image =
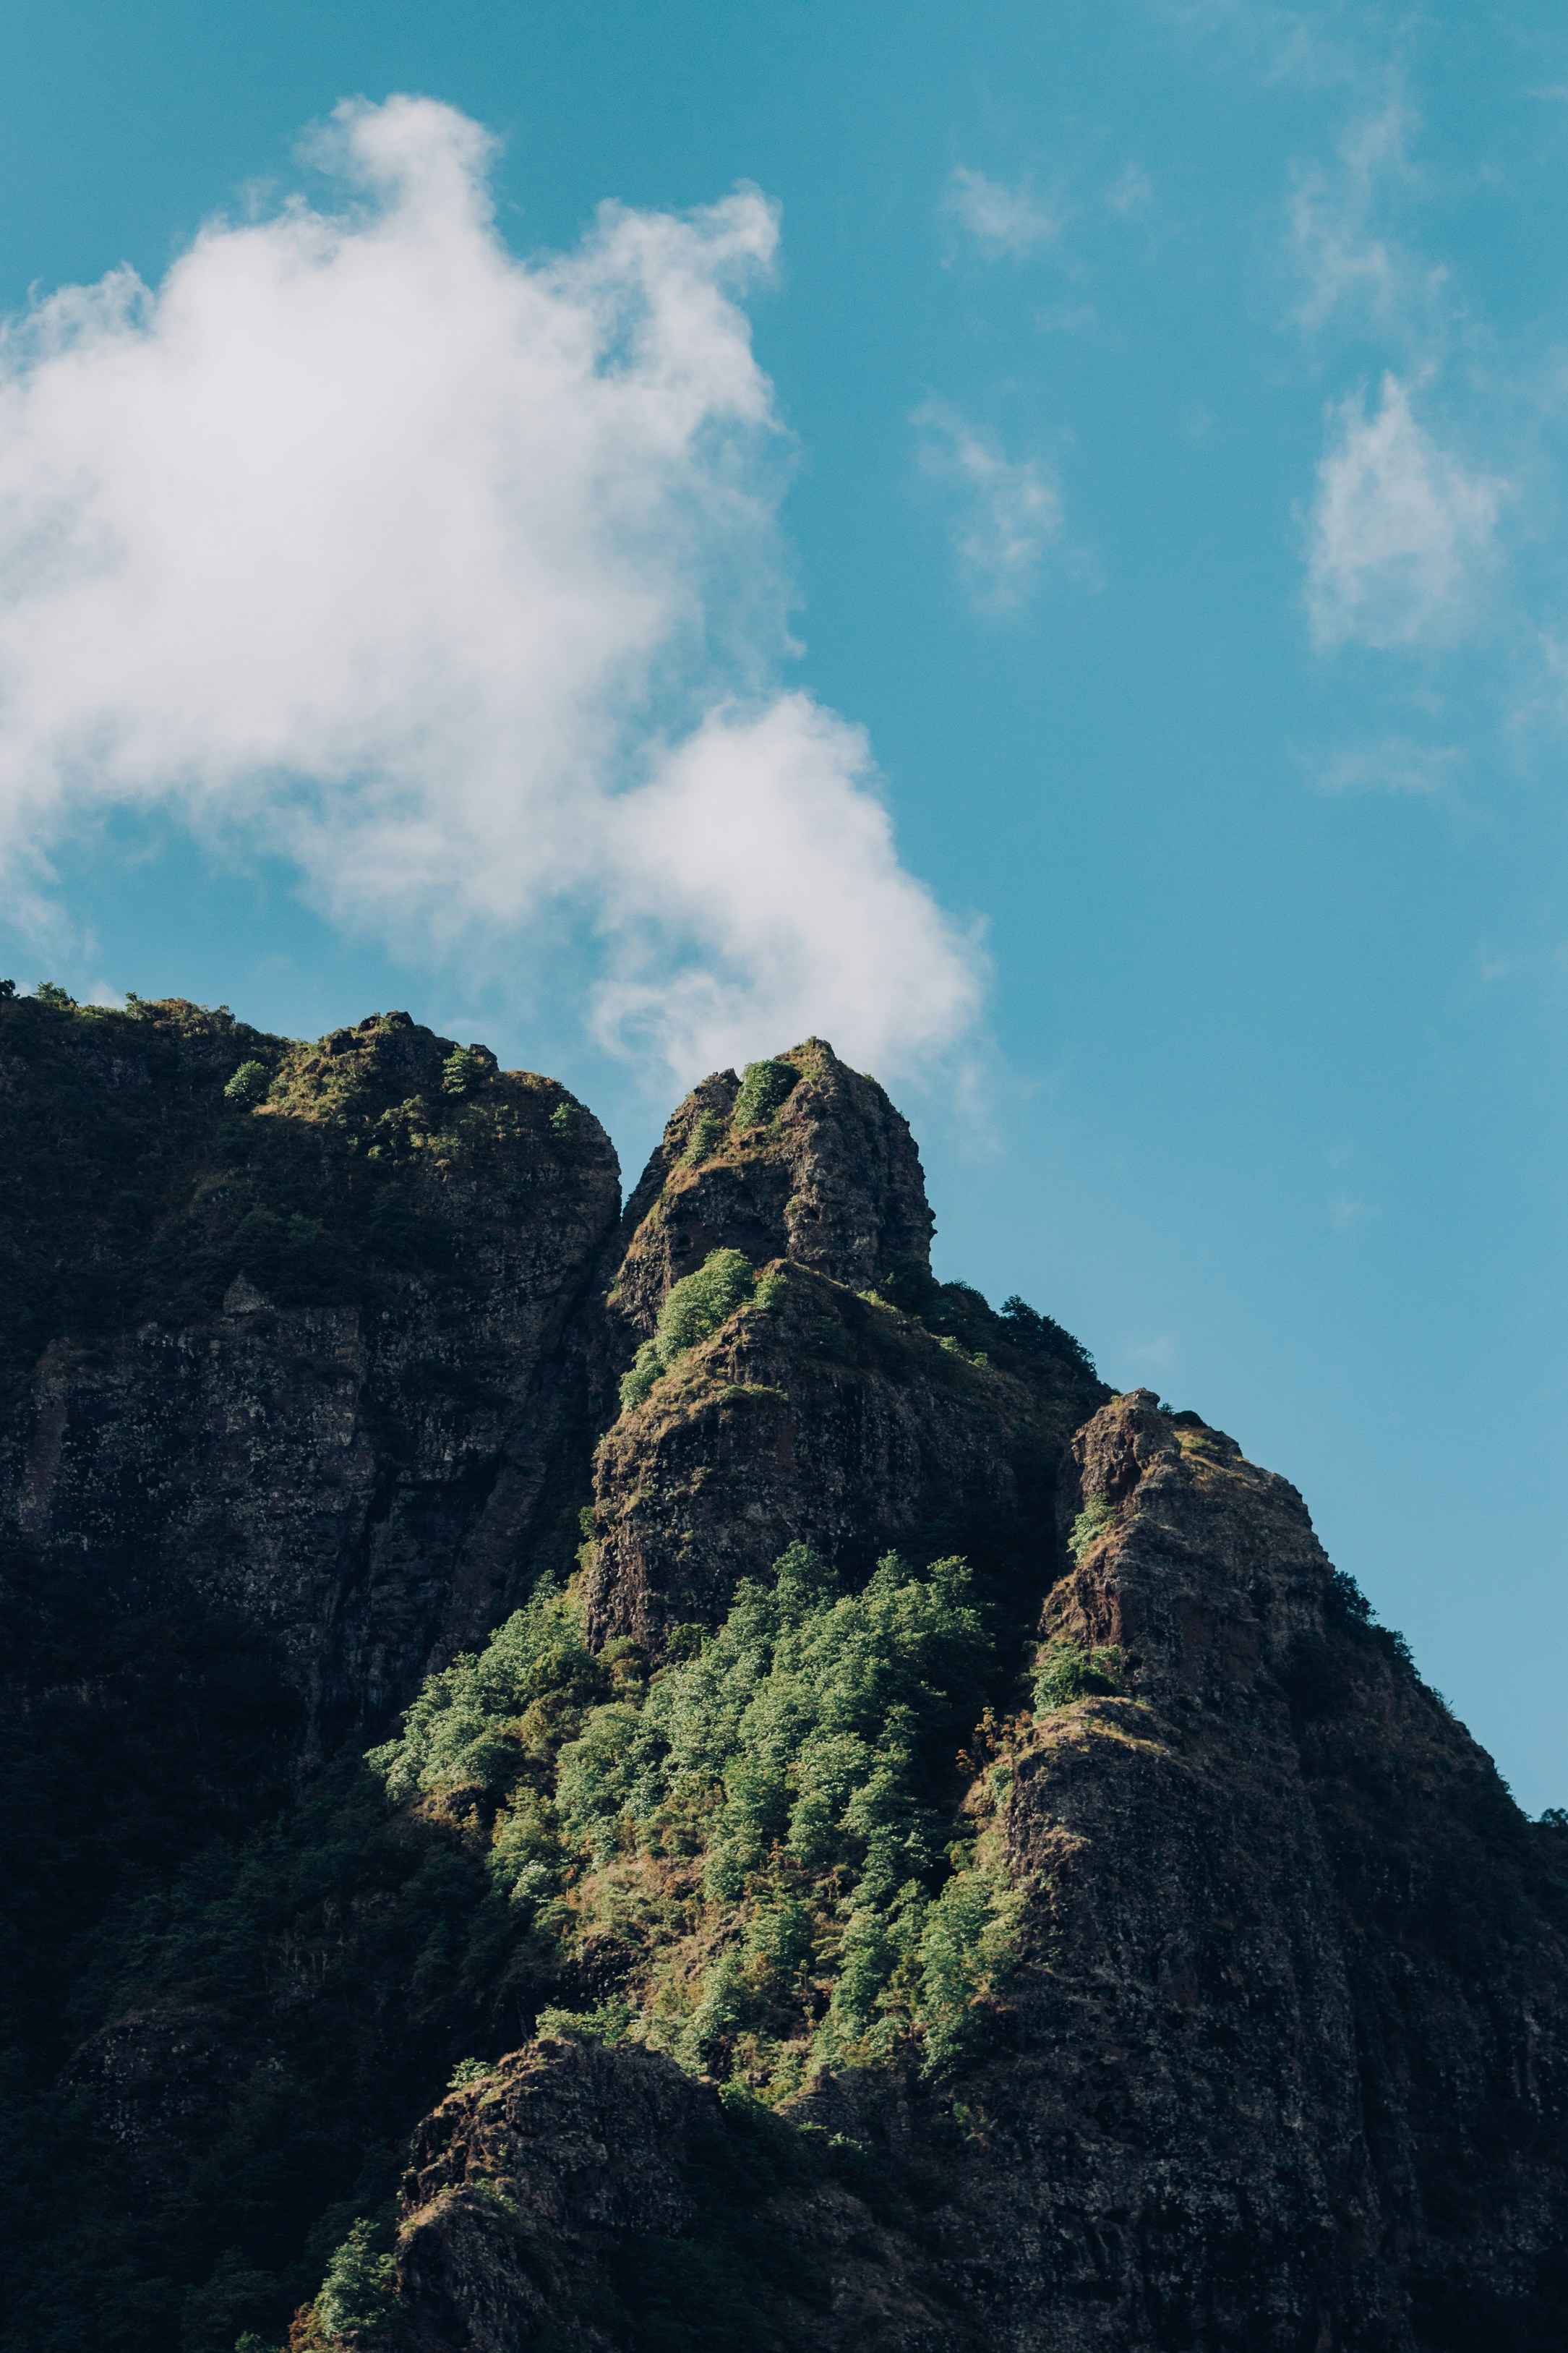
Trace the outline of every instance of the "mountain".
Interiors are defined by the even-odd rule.
[[[1110,1390],[1048,1314],[934,1280],[919,1152],[888,1096],[817,1039],[692,1091],[625,1207],[605,1133],[564,1089],[389,1013],[303,1047],[181,1002],[105,1010],[0,993],[0,1453],[7,1741],[0,1972],[10,2226],[4,2353],[665,2353],[807,2346],[879,2353],[1548,2353],[1568,2314],[1568,1822],[1522,1817],[1489,1762],[1316,1542],[1302,1499],[1194,1411]]]

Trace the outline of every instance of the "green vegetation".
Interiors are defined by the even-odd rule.
[[[699,1166],[718,1151],[725,1139],[727,1124],[714,1113],[704,1110],[695,1120],[680,1157],[682,1166]]]
[[[1075,1516],[1068,1538],[1068,1547],[1075,1561],[1081,1563],[1089,1551],[1115,1522],[1116,1508],[1104,1494],[1096,1493],[1086,1496],[1083,1509]]]
[[[1068,1705],[1083,1697],[1121,1694],[1125,1689],[1124,1658],[1119,1646],[1108,1645],[1081,1649],[1058,1638],[1044,1645],[1037,1660],[1034,1685],[1034,1704],[1037,1713],[1046,1713]]]
[[[331,2256],[313,2311],[319,2327],[334,2336],[348,2330],[374,2331],[391,2311],[395,2259],[390,2252],[377,2250],[375,2227],[368,2219],[359,2218]]]
[[[395,1739],[372,1757],[392,1796],[481,1824],[490,1875],[563,1956],[607,1936],[624,1943],[629,1974],[622,2002],[587,2013],[549,2013],[553,2031],[642,2039],[681,2061],[779,2095],[795,2088],[816,2064],[863,2064],[912,2041],[929,2069],[951,2065],[984,2031],[984,2000],[1007,1967],[1014,1902],[985,1841],[956,1836],[954,1751],[976,1712],[991,1653],[963,1563],[949,1559],[918,1572],[889,1556],[860,1592],[839,1591],[814,1556],[797,1546],[783,1556],[772,1585],[742,1584],[724,1625],[692,1657],[670,1662],[644,1684],[629,1643],[589,1656],[566,1596],[548,1588],[500,1630],[486,1651],[433,1677]]]
[[[223,1089],[225,1101],[248,1108],[263,1099],[270,1087],[271,1073],[267,1064],[256,1059],[247,1059],[240,1064]]]
[[[750,1261],[739,1250],[720,1249],[710,1253],[700,1269],[672,1286],[660,1309],[654,1338],[643,1344],[619,1388],[623,1412],[635,1410],[644,1400],[658,1379],[684,1355],[721,1328],[736,1308],[752,1299],[754,1279]],[[765,1305],[776,1303],[772,1289]]]
[[[765,1060],[746,1064],[731,1114],[731,1128],[740,1134],[760,1125],[774,1113],[799,1082],[802,1074],[793,1063],[778,1060]]]
[[[456,1048],[447,1056],[442,1068],[442,1092],[461,1099],[473,1092],[484,1083],[496,1069],[495,1058],[488,1050],[476,1046]]]
[[[460,2060],[448,2077],[447,2087],[448,2091],[458,2091],[487,2079],[493,2071],[488,2062],[470,2056]]]

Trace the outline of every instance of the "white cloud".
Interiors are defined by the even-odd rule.
[[[605,207],[575,250],[522,263],[497,237],[483,182],[490,144],[480,127],[432,100],[340,108],[329,141],[357,200],[332,213],[294,200],[268,220],[208,226],[154,291],[126,271],[47,300],[0,342],[0,862],[47,896],[49,848],[99,809],[168,807],[208,835],[282,850],[330,916],[481,979],[511,970],[564,922],[596,938],[600,1029],[650,1033],[678,1075],[816,1028],[858,1061],[894,1070],[952,1043],[978,1010],[978,952],[899,862],[858,733],[772,678],[787,641],[775,517],[782,440],[738,297],[771,266],[776,215],[752,190],[683,217]]]
[[[759,716],[718,711],[670,756],[656,783],[631,801],[618,841],[612,913],[632,951],[626,971],[597,992],[596,1023],[608,1042],[673,1027],[705,1069],[722,1057],[739,1013],[751,1035],[766,1026],[795,1037],[813,1027],[813,1002],[879,1003],[893,982],[900,993],[900,1020],[911,1038],[951,1039],[974,1018],[979,945],[973,935],[962,955],[928,892],[900,867],[885,807],[866,786],[871,760],[865,733],[799,694],[779,698]]]
[[[1393,188],[1411,185],[1415,177],[1407,156],[1409,118],[1402,100],[1394,99],[1377,113],[1351,123],[1340,139],[1333,164],[1297,169],[1290,205],[1290,248],[1302,290],[1293,315],[1297,324],[1315,330],[1336,315],[1352,314],[1384,327],[1391,323],[1416,286],[1416,268],[1379,223]]]
[[[1318,467],[1318,489],[1310,525],[1307,600],[1314,641],[1324,649],[1352,640],[1381,649],[1453,638],[1473,615],[1478,586],[1490,556],[1504,482],[1467,470],[1414,417],[1406,387],[1390,373],[1384,379],[1377,407],[1369,415],[1363,396],[1356,396],[1331,409],[1333,442]]]
[[[1450,786],[1463,755],[1458,746],[1425,744],[1394,735],[1371,743],[1343,746],[1308,764],[1318,788],[1331,794],[1380,790],[1419,796],[1434,794]]]
[[[1011,187],[968,167],[956,166],[951,176],[944,200],[945,210],[991,255],[1005,254],[1020,257],[1053,241],[1060,233],[1063,220],[1021,184]]]
[[[1033,592],[1047,552],[1061,538],[1064,523],[1061,495],[1055,476],[1037,459],[1008,459],[992,441],[940,404],[927,403],[911,419],[922,431],[921,461],[925,470],[957,493],[958,510],[952,540],[962,582],[976,607],[1000,616],[1016,611]]]

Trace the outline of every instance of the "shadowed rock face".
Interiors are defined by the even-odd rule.
[[[4,1145],[17,1152],[41,1117],[68,1114],[59,1156],[90,1180],[27,1199],[6,1232],[19,1282],[35,1276],[41,1354],[14,1382],[0,1436],[11,1523],[43,1558],[88,1569],[132,1600],[176,1592],[274,1636],[284,1672],[304,1700],[306,1759],[411,1695],[426,1667],[488,1632],[556,1521],[574,1519],[587,1441],[580,1314],[618,1204],[616,1158],[601,1128],[553,1082],[479,1060],[450,1088],[451,1043],[394,1014],[299,1049],[188,1007],[96,1018],[14,1002],[0,1008]],[[38,1271],[98,1254],[110,1262],[111,1285],[48,1295]],[[223,1083],[244,1062],[262,1069],[260,1101],[228,1103]],[[119,1188],[113,1233],[102,1232],[104,1187]],[[174,1127],[180,1148],[159,1166],[155,1141]]]
[[[1055,1567],[1054,1481],[1073,1422],[1100,1389],[1079,1366],[1052,1366],[1034,1381],[943,1347],[922,1323],[799,1266],[774,1263],[782,1283],[776,1305],[742,1308],[723,1329],[658,1383],[642,1408],[617,1419],[595,1456],[595,1548],[587,1588],[595,1637],[629,1633],[657,1652],[671,1623],[718,1622],[742,1577],[764,1576],[787,1543],[804,1541],[853,1577],[865,1574],[884,1551],[898,1548],[921,1562],[963,1552],[1011,1607],[1042,1591]]]
[[[1568,1947],[1558,1832],[1523,1820],[1483,1754],[1336,1582],[1295,1490],[1246,1461],[1233,1441],[1141,1391],[1111,1401],[1077,1434],[1060,1505],[1065,1525],[1089,1504],[1100,1526],[1047,1598],[1042,1631],[1072,1652],[1119,1646],[1123,1690],[1055,1706],[1019,1724],[1001,1773],[973,1786],[969,1810],[995,1817],[1024,1907],[1020,1962],[998,2005],[1002,2052],[941,2084],[882,2067],[823,2078],[785,2114],[867,2148],[879,2165],[876,2273],[854,2260],[855,2231],[821,2225],[825,2305],[801,2313],[781,2290],[768,2308],[785,2342],[1063,2353],[1454,2353],[1481,2347],[1548,2353],[1568,2308]],[[633,2344],[636,2332],[572,2335],[591,2276],[610,2283],[635,2227],[670,2232],[690,2250],[696,2224],[678,2219],[700,2174],[672,2132],[658,2221],[608,2223],[596,2237],[549,2218],[561,2141],[512,2108],[503,2168],[531,2232],[575,2273],[564,2345]],[[485,2170],[478,2111],[455,2121],[447,2104],[442,2163],[411,2182],[408,2284],[430,2353],[477,2353],[493,2342],[469,2322],[489,2289],[434,2307],[426,2283],[477,2258],[450,2185]],[[595,2052],[595,2211],[637,2211],[636,2168],[618,2177],[616,2069],[626,2070],[626,2147],[638,2147],[643,2054]],[[810,2244],[816,2193],[797,2182],[774,2190],[764,2218],[782,2245]],[[547,2044],[512,2063],[540,2080],[583,2061]],[[513,2343],[544,2341],[520,2319]]]
[[[488,2084],[447,2099],[416,2133],[403,2193],[406,2220],[400,2240],[400,2324],[419,2353],[516,2353],[550,2345],[563,2353],[605,2353],[695,2325],[699,2342],[932,2352],[982,2341],[962,2316],[925,2294],[911,2275],[918,2218],[911,2196],[939,2194],[934,2172],[878,2165],[869,2196],[864,2152],[844,2156],[824,2134],[814,2140],[724,2109],[715,2088],[653,2053],[547,2041],[504,2060]]]
[[[919,2018],[888,2060],[818,2076],[766,2116],[649,2050],[545,2037],[435,2107],[411,2146],[388,2353],[641,2353],[658,2344],[924,2353],[1560,2353],[1568,2303],[1568,1833],[1522,1819],[1487,1759],[1326,1560],[1295,1490],[1146,1390],[1114,1398],[1049,1319],[933,1281],[920,1158],[887,1096],[813,1039],[761,1073],[708,1079],[677,1112],[617,1229],[615,1158],[600,1128],[561,1088],[384,1015],[305,1049],[179,1004],[104,1016],[1,1000],[0,1456],[21,1624],[41,1633],[14,1713],[91,1716],[70,1850],[121,1886],[88,1833],[121,1717],[142,1725],[132,1824],[149,1885],[210,1840],[237,1838],[282,1778],[412,1694],[427,1667],[482,1638],[544,1568],[569,1566],[591,1482],[593,1540],[578,1556],[592,1640],[633,1636],[591,1669],[634,1694],[676,1625],[710,1624],[797,1538],[854,1583],[883,1550],[973,1560],[1004,1713],[940,1767],[957,1849],[995,1863],[1013,1948],[972,2000],[985,2031],[947,2073],[925,2073]],[[558,1999],[615,2006],[669,1928],[674,1874],[704,1883],[700,1807],[658,1855],[607,1851],[578,1950],[486,1879],[482,1790],[392,1815],[364,1770],[299,1832],[308,1896],[279,1891],[310,1799],[269,1837],[260,1927],[222,1863],[186,1976],[141,1927],[116,2010],[11,1977],[40,2016],[28,2064],[83,2117],[99,2198],[72,2263],[114,2212],[119,2263],[144,2215],[164,2232],[146,2310],[177,2314],[187,2279],[225,2316],[222,2252],[272,2200],[267,2101],[286,2098],[331,2154],[311,2214],[347,2212],[365,2147],[396,2147],[461,2051],[516,2041]],[[769,1278],[622,1413],[612,1388],[674,1285],[723,1247]],[[691,1935],[692,1968],[755,1963],[717,1895]],[[243,2221],[202,2242],[198,2210],[244,2157]],[[58,1950],[86,1937],[98,1899],[45,1887]],[[106,1599],[91,1648],[49,1620],[51,1593]],[[816,1929],[798,1982],[825,2003],[840,1947]],[[563,1689],[494,1731],[500,1745],[545,1739]],[[225,2353],[234,2327],[188,2306],[195,2353]],[[163,1832],[168,1780],[191,1800],[187,1842]],[[293,2263],[309,2219],[274,2229],[268,2265]],[[184,1727],[224,1751],[205,1796]],[[331,1859],[345,1838],[376,1857],[362,1882]],[[342,2347],[301,2319],[296,2353]],[[590,1903],[564,1863],[552,1903]]]

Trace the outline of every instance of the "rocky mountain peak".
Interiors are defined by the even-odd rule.
[[[0,1768],[8,1933],[0,1949],[16,2230],[0,2295],[4,2353],[1558,2353],[1568,2301],[1568,1819],[1524,1820],[1489,1762],[1318,1543],[1301,1497],[1194,1412],[1110,1391],[1049,1314],[933,1278],[921,1159],[893,1104],[820,1039],[703,1082],[677,1110],[623,1219],[610,1140],[563,1087],[390,1014],[294,1042],[180,1001],[112,1010],[0,997],[0,1640],[8,1720]]]
[[[931,1287],[930,1247],[933,1228],[919,1153],[907,1123],[875,1080],[851,1070],[826,1041],[813,1038],[773,1058],[706,1078],[678,1106],[628,1204],[623,1226],[625,1253],[611,1304],[641,1338],[651,1333],[663,1297],[718,1248],[738,1249],[756,1265],[784,1257],[858,1292],[874,1288],[902,1303],[915,1304]]]

